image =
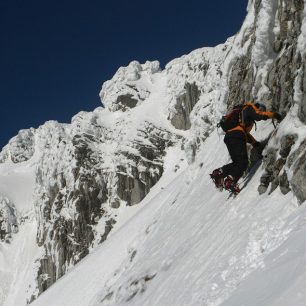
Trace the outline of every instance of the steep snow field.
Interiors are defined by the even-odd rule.
[[[18,211],[19,212],[24,214],[33,209],[33,195],[35,179],[35,157],[30,161],[24,162],[17,164],[11,162],[0,164],[0,195],[6,195],[9,199],[15,206]]]
[[[305,205],[299,206],[291,193],[283,196],[278,189],[271,194],[258,195],[257,188],[262,171],[261,166],[236,198],[229,197],[227,192],[220,192],[215,189],[208,175],[211,170],[229,161],[222,137],[214,131],[204,144],[194,163],[188,166],[183,162],[179,165],[180,159],[173,148],[166,159],[166,170],[162,178],[138,207],[131,218],[120,226],[109,239],[88,256],[34,302],[33,306],[51,306],[146,305],[189,305],[272,306],[305,305],[306,293],[304,286],[306,282],[306,247],[304,241],[306,230]],[[256,138],[263,140],[274,130],[271,122],[260,123]]]
[[[17,225],[17,218],[22,218],[18,220],[18,233],[15,233],[11,243],[0,243],[0,305],[4,304],[8,306],[22,305],[28,296],[27,291],[30,283],[35,287],[35,260],[39,254],[39,248],[36,243],[37,224],[34,216],[33,197],[35,178],[35,168],[36,156],[32,160],[15,164],[11,162],[0,164],[0,194],[5,196],[5,202],[12,206],[6,209],[14,209],[15,215],[11,216],[8,220],[11,226]]]
[[[36,240],[37,225],[33,213],[27,217],[30,218],[30,222],[26,222],[20,226],[19,231],[15,236],[11,244],[10,245],[4,244],[0,244],[0,290],[0,305],[11,306],[24,305],[26,300],[28,299],[28,293],[32,285],[35,289],[35,279],[36,275],[35,273],[38,263],[34,261],[40,255],[42,255],[41,248],[37,247]]]

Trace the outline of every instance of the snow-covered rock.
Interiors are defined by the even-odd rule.
[[[0,196],[0,241],[2,241],[9,242],[12,237],[12,234],[18,232],[17,214],[16,210],[13,204],[6,198],[4,198]]]
[[[130,108],[134,108],[150,96],[151,90],[152,75],[160,71],[160,65],[158,61],[150,62],[148,61],[142,65],[137,61],[132,61],[128,66],[119,68],[117,72],[111,80],[105,82],[100,93],[100,97],[103,104],[111,111],[121,110],[125,111]]]
[[[7,146],[3,148],[2,152],[0,154],[0,163],[2,163],[8,160],[11,160],[12,162],[17,163],[29,160],[33,155],[35,150],[34,128],[31,129],[19,131],[18,135],[10,140],[8,145]]]

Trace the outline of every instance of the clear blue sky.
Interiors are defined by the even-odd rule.
[[[21,129],[38,126],[49,120],[56,120],[60,122],[69,122],[72,116],[82,110],[90,111],[100,105],[99,92],[104,81],[110,79],[120,66],[126,66],[131,60],[137,60],[143,63],[147,60],[160,60],[162,67],[171,60],[197,48],[219,44],[238,31],[246,14],[247,0],[210,0],[191,0],[187,1],[163,0],[146,1],[142,0],[108,0],[73,0],[0,0],[0,93],[1,109],[0,132],[0,149]]]

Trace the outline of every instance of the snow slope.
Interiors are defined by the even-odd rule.
[[[35,180],[35,157],[33,160],[15,164],[11,162],[0,164],[0,194],[5,195],[15,206],[18,211],[23,214],[26,214],[28,211],[33,210],[33,195]]]
[[[29,292],[33,292],[31,287],[35,288],[36,269],[38,268],[38,262],[34,261],[42,254],[42,249],[37,246],[36,241],[37,225],[33,214],[28,216],[30,222],[26,222],[19,227],[19,232],[15,235],[11,244],[0,244],[0,305],[14,306],[23,305],[29,296]]]
[[[141,204],[142,208],[112,236],[42,295],[32,305],[36,306],[49,305],[73,306],[116,305],[232,305],[270,305],[284,306],[293,305],[300,306],[305,305],[306,295],[303,285],[306,280],[306,248],[302,241],[306,233],[305,206],[298,206],[292,192],[283,197],[278,189],[270,195],[266,194],[259,196],[256,191],[262,171],[260,167],[238,197],[232,199],[227,192],[216,191],[208,177],[210,171],[228,160],[225,146],[215,131],[203,145],[197,159],[193,165],[180,167],[182,172],[173,176],[173,166],[169,166],[163,177],[150,193],[149,199],[145,199]],[[265,133],[256,135],[260,139],[265,139],[273,127],[267,122],[261,125]],[[173,153],[170,159],[173,165]]]
[[[4,199],[7,204],[8,216],[8,224],[6,224],[12,237],[9,239],[10,243],[6,242],[0,242],[0,305],[14,306],[23,304],[28,298],[31,285],[35,289],[35,283],[37,264],[35,261],[41,253],[41,251],[36,242],[37,224],[35,217],[33,201],[34,201],[35,171],[36,163],[38,159],[38,154],[34,154],[32,159],[15,163],[8,161],[5,163],[0,163],[0,199]]]

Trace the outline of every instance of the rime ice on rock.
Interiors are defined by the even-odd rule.
[[[152,75],[160,71],[159,61],[150,62],[148,61],[142,65],[137,61],[133,61],[126,67],[120,67],[112,79],[104,83],[100,95],[101,100],[108,109],[112,111],[122,110],[125,111],[128,109],[136,107],[137,104],[142,102],[150,96],[151,80]]]
[[[0,196],[0,241],[10,242],[11,238],[12,238],[12,234],[16,233],[18,230],[17,212],[13,204],[6,198],[4,198]]]
[[[33,128],[32,128],[28,130],[23,130],[19,131],[18,135],[13,138],[10,140],[8,145],[4,147],[1,153],[0,154],[0,163],[3,162],[7,161],[9,158],[13,163],[17,163],[29,160],[33,155],[34,154],[35,146],[34,133],[35,133]]]

